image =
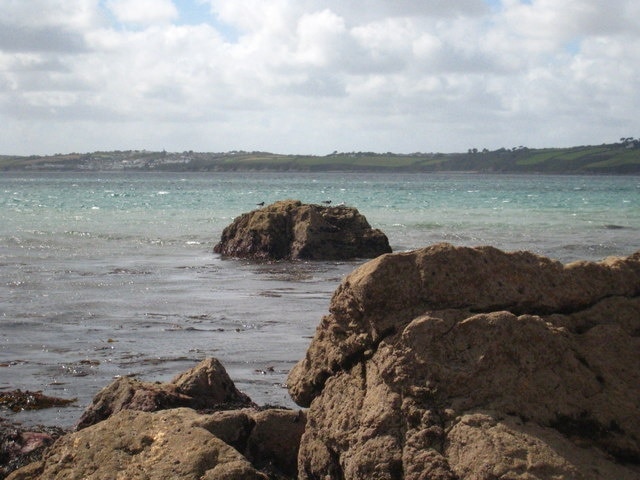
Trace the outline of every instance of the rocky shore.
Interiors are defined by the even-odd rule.
[[[235,388],[219,361],[211,358],[167,383],[141,382],[127,377],[116,381],[98,394],[79,422],[77,430],[62,436],[32,463],[9,474],[8,479],[118,478],[137,479],[474,479],[640,479],[640,255],[564,265],[528,252],[506,253],[490,247],[466,248],[442,244],[415,251],[382,255],[356,269],[344,279],[331,300],[329,314],[322,319],[305,356],[289,374],[288,390],[302,410],[259,407]]]
[[[331,302],[330,315],[323,318],[304,359],[289,373],[289,391],[298,404],[309,407],[307,427],[300,444],[299,479],[333,478],[352,479],[378,478],[391,479],[639,479],[640,471],[640,252],[626,258],[610,258],[598,263],[579,262],[566,265],[526,252],[506,253],[490,247],[465,248],[442,244],[412,252],[381,256],[357,269],[342,282]]]

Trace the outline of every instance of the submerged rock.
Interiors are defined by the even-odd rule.
[[[18,423],[11,422],[0,417],[0,478],[4,478],[8,473],[20,467],[40,459],[43,451],[59,437],[65,433],[64,429],[58,427],[41,425],[29,427],[25,427]],[[0,414],[2,407],[15,412],[44,409],[56,407],[64,407],[76,401],[76,399],[66,399],[44,395],[41,391],[25,391],[19,389],[10,391],[0,392]]]
[[[443,244],[416,251],[379,257],[358,268],[344,280],[333,296],[329,315],[323,318],[304,359],[293,368],[287,381],[293,398],[301,405],[309,407],[307,428],[300,445],[299,478],[388,479],[556,479],[640,479],[640,252],[626,258],[609,258],[599,263],[579,262],[566,265],[527,252],[505,253],[491,247],[465,248]]]
[[[312,204],[303,204],[299,201],[286,199],[242,215],[224,229],[220,242],[214,248],[215,252],[227,256],[269,260],[292,259],[321,260],[342,260],[356,258],[372,258],[391,251],[387,237],[380,230],[371,228],[365,217],[352,207],[342,206],[323,206]]]

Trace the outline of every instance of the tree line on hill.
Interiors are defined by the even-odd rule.
[[[71,171],[237,171],[362,171],[425,172],[459,171],[493,173],[621,174],[640,174],[640,138],[622,137],[619,142],[594,146],[582,146],[563,148],[530,148],[522,146],[492,150],[471,148],[465,153],[417,153],[333,152],[325,156],[307,155],[287,155],[256,151],[204,152],[187,151],[174,153],[163,150],[158,152],[143,150],[120,150],[105,152],[58,154],[46,156],[0,156],[0,170]]]

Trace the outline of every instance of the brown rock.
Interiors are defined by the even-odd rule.
[[[252,403],[249,397],[237,389],[221,363],[216,358],[207,358],[192,369],[177,376],[169,383],[175,386],[179,392],[192,398],[192,408],[218,408],[223,405],[238,407],[251,405]]]
[[[438,245],[414,252],[382,256],[360,267],[346,278],[333,296],[329,315],[323,319],[304,359],[291,371],[288,382],[293,398],[302,405],[311,405],[299,455],[299,474],[302,479],[321,478],[328,472],[334,478],[435,479],[640,478],[640,259],[640,252],[627,258],[607,259],[599,263],[580,262],[566,265],[525,252],[508,254],[492,248],[458,248],[448,245]]]
[[[225,410],[217,412],[201,417],[198,424],[214,435],[240,452],[245,452],[248,440],[255,425],[253,417],[255,409],[242,409],[238,410]]]
[[[122,410],[136,410],[149,412],[180,407],[187,407],[199,409],[220,409],[245,407],[253,405],[249,397],[237,390],[224,368],[217,359],[211,358],[204,360],[194,368],[178,376],[169,383],[144,382],[127,377],[119,378],[99,392],[85,411],[78,422],[77,429],[82,429],[101,421]]]
[[[226,256],[276,260],[283,259],[338,260],[356,258],[371,258],[391,251],[387,237],[379,230],[371,228],[365,217],[352,207],[340,206],[323,206],[311,204],[303,204],[299,201],[285,200],[242,215],[224,229],[220,242],[214,247],[214,251]]]
[[[569,440],[554,430],[540,427],[530,422],[524,423],[516,418],[508,417],[498,421],[490,415],[476,413],[461,417],[448,434],[450,439],[445,454],[456,467],[457,478],[509,478],[510,472],[521,472],[521,477],[551,479],[562,478],[573,479],[602,478],[622,480],[638,479],[638,471],[613,463],[594,448],[578,448]]]
[[[129,480],[172,479],[232,480],[267,479],[266,475],[259,472],[237,451],[198,425],[201,416],[188,408],[153,413],[124,410],[97,424],[61,438],[48,451],[42,461],[13,472],[8,478],[12,480],[41,479],[106,479],[125,478]]]
[[[295,411],[280,409],[268,409],[255,413],[252,417],[254,422],[254,426],[248,439],[244,453],[254,466],[262,471],[271,472],[291,478],[297,478],[297,461],[300,441],[305,429],[306,421],[306,415],[301,411]]]
[[[279,409],[260,410],[251,408],[202,414],[186,407],[152,413],[129,410],[122,410],[99,423],[64,437],[48,450],[44,458],[17,471],[11,478],[20,479],[112,478],[187,479],[191,478],[232,479],[256,478],[285,479],[297,478],[297,454],[306,419],[304,412]]]
[[[308,406],[316,391],[321,388],[325,378],[375,347],[385,337],[400,330],[414,318],[431,310],[452,310],[451,315],[462,320],[471,312],[487,312],[505,310],[518,314],[522,313],[543,314],[579,312],[610,297],[631,297],[640,295],[640,252],[625,259],[611,258],[599,263],[577,262],[567,265],[527,252],[506,253],[491,247],[469,248],[440,244],[417,251],[382,256],[363,265],[348,276],[334,293],[330,308],[331,315],[323,318],[305,358],[294,369],[289,379],[290,393],[299,404]]]
[[[57,438],[66,433],[62,428],[46,426],[41,426],[26,428],[19,424],[8,421],[0,417],[0,478],[5,478],[11,471],[36,461],[40,459],[44,450],[54,442]]]
[[[41,462],[25,466],[14,478],[70,478],[73,467],[58,468],[54,464],[67,462],[79,465],[76,478],[109,478],[102,475],[116,465],[122,465],[120,478],[244,478],[261,478],[282,479],[297,477],[297,456],[301,437],[305,427],[306,417],[303,412],[283,409],[257,409],[247,396],[238,391],[218,360],[209,358],[167,383],[142,382],[131,378],[118,379],[98,394],[79,422],[78,433],[56,444]],[[177,463],[182,448],[187,448],[187,457],[173,471],[169,461],[152,466],[153,458],[160,456],[163,448]],[[182,432],[194,440],[194,446],[182,445]],[[150,416],[138,415],[134,412],[150,413],[163,409],[162,415]],[[70,456],[69,450],[80,445],[84,446],[77,455]],[[203,442],[201,451],[197,451],[197,442]],[[218,466],[216,456],[223,459]],[[138,472],[150,472],[148,477]],[[175,429],[169,434],[165,429]]]
[[[265,410],[249,409],[216,412],[202,417],[198,424],[240,452],[258,469],[271,475],[275,478],[297,478],[297,459],[301,436],[304,432],[306,421],[305,412],[274,408]]]

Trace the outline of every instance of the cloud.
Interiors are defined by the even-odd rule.
[[[83,38],[75,32],[64,28],[58,28],[49,26],[37,27],[31,27],[19,26],[3,23],[0,19],[0,50],[7,52],[78,52],[85,49]]]
[[[638,129],[640,30],[636,20],[640,8],[634,0],[614,0],[605,4],[596,0],[413,1],[275,0],[31,0],[27,2],[0,0],[3,11],[0,29],[0,120],[12,134],[0,138],[0,153],[140,148],[215,150],[239,149],[305,153],[321,153],[335,150],[416,151],[450,151],[518,145],[545,146],[600,143],[633,134]],[[200,22],[180,23],[189,2],[212,13]],[[33,143],[31,130],[43,133],[40,141]]]
[[[179,14],[178,10],[171,0],[107,0],[106,5],[119,21],[126,24],[132,24],[147,25],[159,23],[169,23],[178,18]]]
[[[31,0],[27,2],[12,0],[0,0],[3,15],[0,19],[0,52],[76,52],[84,50],[84,44],[82,34],[85,29],[95,25],[99,18],[96,12],[97,2],[92,0]]]
[[[0,7],[2,7],[2,18],[4,23],[18,27],[63,27],[68,30],[77,31],[92,27],[99,19],[98,0],[31,0],[27,1],[15,0],[0,0]]]

